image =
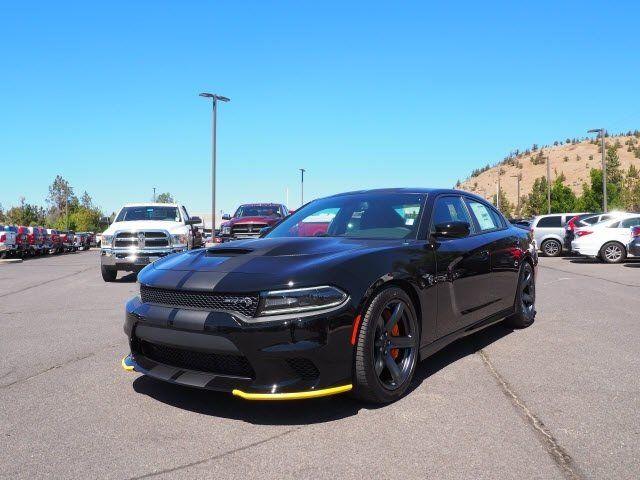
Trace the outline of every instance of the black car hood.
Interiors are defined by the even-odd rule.
[[[157,262],[153,267],[158,270],[213,272],[230,273],[269,274],[289,268],[308,266],[319,261],[324,261],[333,256],[353,253],[357,250],[383,247],[393,244],[397,244],[399,240],[389,241],[327,237],[310,237],[308,238],[293,238],[255,239],[230,242],[213,247],[170,256]]]

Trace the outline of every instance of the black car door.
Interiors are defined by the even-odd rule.
[[[484,307],[479,311],[482,318],[501,312],[513,307],[518,279],[520,263],[524,254],[516,231],[513,227],[509,228],[504,218],[493,206],[470,197],[466,197],[466,203],[476,227],[475,240],[482,250],[489,253],[489,281],[485,286],[483,303]]]
[[[430,235],[435,256],[436,270],[435,280],[437,288],[437,297],[438,305],[437,324],[438,336],[442,336],[465,327],[487,316],[494,298],[486,293],[490,290],[490,256],[489,251],[481,235],[477,235],[477,224],[472,218],[466,204],[460,195],[445,194],[439,196],[435,199],[430,222]],[[436,225],[463,221],[470,225],[470,234],[463,238],[448,238],[436,235]]]

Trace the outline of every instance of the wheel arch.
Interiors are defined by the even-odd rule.
[[[409,297],[415,310],[421,337],[423,332],[422,317],[422,305],[418,291],[418,287],[407,278],[385,275],[374,282],[370,286],[366,291],[358,305],[356,311],[356,317],[362,317],[371,303],[378,293],[387,288],[394,287],[402,289]],[[355,330],[352,334],[354,337],[358,335],[360,327],[360,321],[354,326]]]

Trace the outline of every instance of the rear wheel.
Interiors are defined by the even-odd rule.
[[[600,251],[600,257],[604,262],[609,263],[619,263],[625,260],[627,255],[626,248],[622,244],[618,242],[612,241],[613,242],[608,242],[603,245]]]
[[[106,266],[101,266],[101,271],[102,277],[105,282],[112,282],[116,280],[117,274],[117,270],[105,267]]]
[[[367,309],[363,317],[356,347],[354,362],[354,387],[353,394],[359,399],[374,403],[388,403],[399,399],[407,389],[413,376],[418,358],[418,351],[420,334],[415,309],[410,298],[401,288],[391,287],[378,293]]]
[[[517,292],[515,302],[515,313],[506,319],[505,323],[509,326],[515,328],[525,328],[529,326],[533,323],[536,314],[535,303],[535,281],[533,268],[529,262],[525,261],[522,265],[520,272]]]
[[[4,252],[0,252],[0,259],[6,259],[8,254],[7,253],[6,251],[2,251]]]
[[[541,249],[545,256],[552,257],[556,257],[560,255],[562,251],[562,247],[561,243],[557,240],[553,239],[544,240],[541,246]]]

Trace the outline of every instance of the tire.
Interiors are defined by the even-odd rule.
[[[414,374],[419,355],[419,347],[420,331],[414,306],[410,298],[401,288],[389,287],[379,292],[373,299],[364,313],[356,343],[353,368],[353,396],[367,402],[379,404],[389,403],[400,399],[409,386]]]
[[[102,277],[105,282],[112,282],[116,280],[117,274],[117,270],[108,268],[104,266],[101,266],[101,271]]]
[[[542,242],[541,246],[541,250],[545,256],[550,257],[555,257],[559,256],[562,252],[562,245],[560,241],[553,239],[549,239]]]
[[[6,259],[8,255],[6,251],[2,251],[4,252],[0,252],[0,259]]]
[[[620,243],[615,241],[605,243],[600,250],[600,259],[606,263],[614,264],[623,262],[627,256],[627,252],[625,246]]]
[[[515,313],[505,320],[505,324],[510,327],[519,329],[528,327],[533,323],[536,315],[535,302],[535,276],[533,268],[528,261],[524,261],[520,270],[518,285],[514,306]]]

